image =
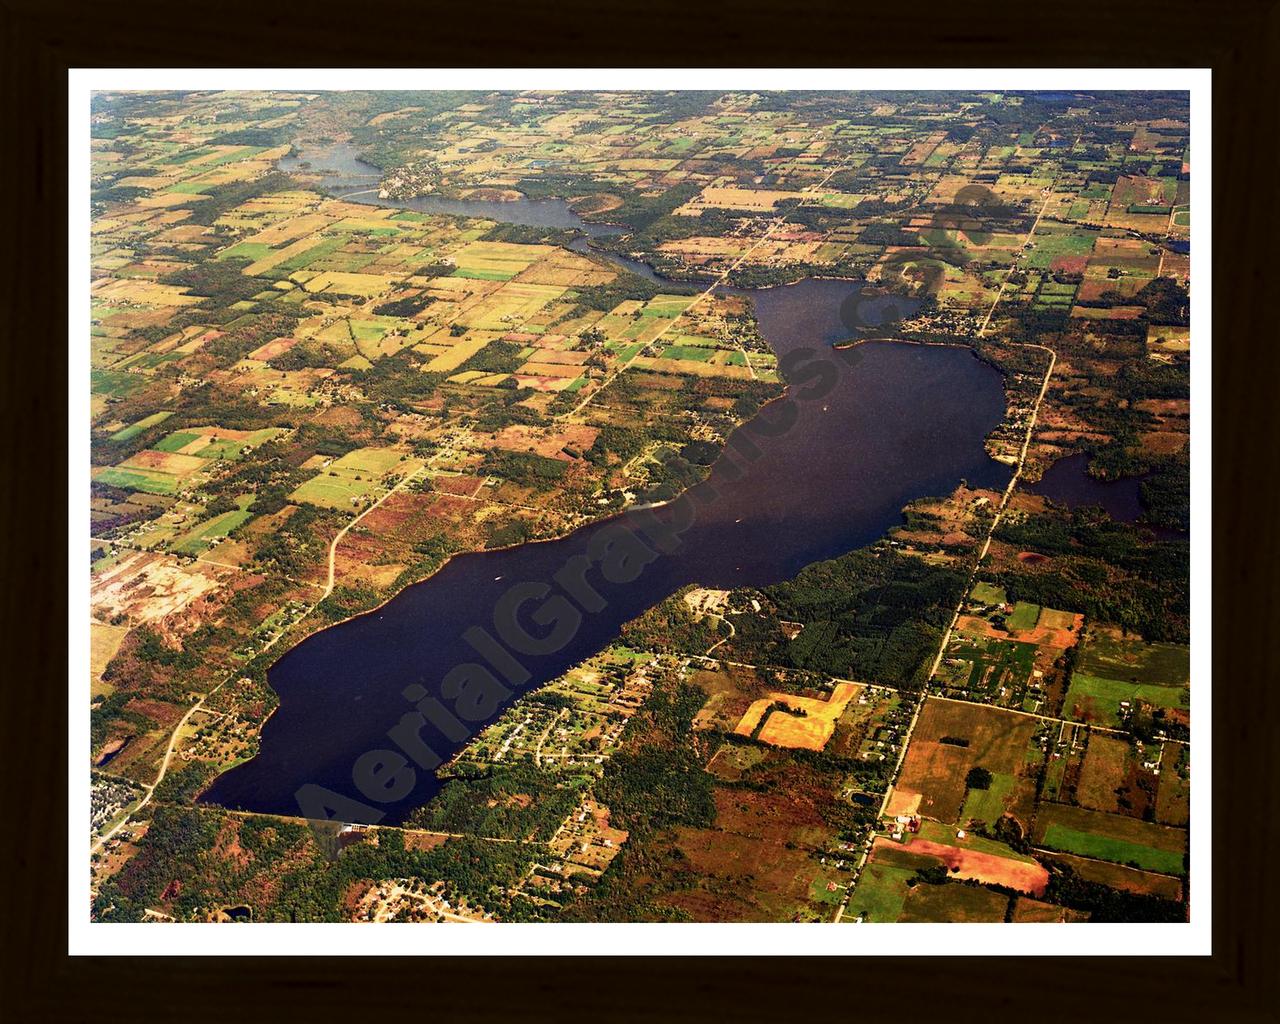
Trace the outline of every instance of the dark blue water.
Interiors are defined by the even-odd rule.
[[[583,527],[563,539],[456,557],[428,580],[409,587],[378,610],[315,634],[281,657],[268,674],[281,706],[264,726],[260,755],[222,775],[201,799],[241,809],[298,814],[298,789],[309,782],[364,803],[365,811],[348,805],[335,813],[345,820],[399,820],[440,789],[432,769],[402,765],[389,733],[426,693],[451,710],[463,707],[474,688],[458,697],[442,680],[460,665],[484,666],[510,693],[494,706],[477,707],[465,733],[472,736],[516,697],[556,677],[616,639],[623,624],[690,582],[716,587],[761,586],[790,578],[806,565],[868,545],[901,520],[903,505],[922,496],[947,494],[963,479],[977,486],[1003,487],[1011,470],[987,457],[982,440],[1005,414],[1001,375],[966,349],[871,341],[839,355],[828,346],[849,336],[839,309],[860,286],[848,282],[811,280],[753,293],[761,332],[782,359],[811,356],[789,370],[790,391],[734,433],[708,479],[669,505]],[[429,723],[418,732],[424,745],[446,760],[467,740],[446,721],[444,730]],[[379,763],[399,769],[391,793],[356,785],[355,766]],[[514,583],[545,587],[512,618],[500,610]],[[533,646],[504,626],[514,622],[535,638],[567,627],[556,649],[527,652]],[[462,635],[478,625],[506,652],[486,660]],[[815,395],[814,368],[820,359],[830,389]],[[476,670],[467,670],[489,696],[497,691]],[[742,440],[750,439],[754,457],[738,453]],[[529,679],[518,686],[506,683],[524,671]]]
[[[1058,460],[1045,472],[1039,482],[1021,485],[1029,492],[1039,494],[1066,508],[1096,507],[1102,509],[1117,522],[1140,525],[1162,540],[1184,540],[1188,534],[1179,530],[1142,523],[1145,511],[1141,498],[1141,486],[1149,474],[1110,480],[1101,480],[1088,474],[1088,453],[1078,453]]]
[[[1087,471],[1089,458],[1087,453],[1078,453],[1060,459],[1051,466],[1037,483],[1024,485],[1025,489],[1048,498],[1056,503],[1070,508],[1085,507],[1102,507],[1114,520],[1133,524],[1144,512],[1140,498],[1141,483],[1144,477],[1130,477],[1113,480],[1103,480],[1090,476]]]

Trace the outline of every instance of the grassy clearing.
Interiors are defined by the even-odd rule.
[[[1008,627],[1012,630],[1029,630],[1035,628],[1040,612],[1040,605],[1020,601],[1015,604],[1013,612],[1009,616],[1007,620]]]
[[[709,361],[714,353],[714,349],[702,347],[681,345],[672,345],[663,350],[660,358],[688,360],[703,362]]]
[[[1189,687],[1137,683],[1099,677],[1078,671],[1073,674],[1064,705],[1064,711],[1073,717],[1088,718],[1113,727],[1120,725],[1120,703],[1125,700],[1132,705],[1139,701],[1168,709],[1189,709]]]
[[[989,825],[994,824],[1004,813],[1007,801],[1017,783],[1017,777],[1009,773],[993,773],[991,785],[987,790],[970,790],[963,809],[962,818],[980,821]]]
[[[861,916],[868,922],[879,923],[896,922],[902,914],[909,889],[907,882],[916,873],[914,869],[896,867],[869,861],[864,869],[842,920],[852,921]]]
[[[941,886],[925,884],[917,885],[909,891],[900,920],[904,922],[931,922],[942,923],[965,922],[1003,922],[1009,905],[1009,896],[976,886],[950,883]]]
[[[1166,686],[1181,686],[1189,681],[1189,648],[1184,645],[1161,643],[1147,644],[1138,637],[1125,636],[1117,630],[1095,627],[1090,629],[1077,664],[1078,669],[1090,675],[1111,679],[1121,679],[1141,683],[1155,683]]]
[[[1052,825],[1045,831],[1044,844],[1051,848],[1167,874],[1183,874],[1183,855],[1116,839],[1079,831],[1059,825]]]
[[[361,448],[349,453],[336,460],[314,477],[296,488],[290,497],[290,501],[300,501],[331,508],[349,508],[377,487],[388,473],[402,463],[402,453],[391,449],[373,448]]]
[[[95,482],[125,489],[163,495],[172,495],[177,491],[180,481],[172,475],[155,471],[122,467],[107,467],[94,475]]]
[[[986,605],[1004,605],[1007,601],[1006,591],[1002,588],[989,583],[979,582],[974,585],[969,598],[974,602]]]
[[[111,435],[111,440],[119,442],[130,440],[151,427],[159,424],[171,416],[173,412],[167,411],[162,411],[139,420],[133,424],[122,429]]]
[[[253,514],[249,511],[237,509],[222,514],[200,524],[177,539],[169,546],[174,553],[193,556],[201,554],[209,548],[214,541],[226,536],[251,518]]]

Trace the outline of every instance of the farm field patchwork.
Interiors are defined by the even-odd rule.
[[[1189,652],[1186,646],[1160,643],[1149,644],[1136,637],[1125,637],[1119,631],[1093,627],[1082,647],[1064,704],[1064,711],[1074,718],[1115,726],[1142,704],[1177,713],[1174,720],[1189,721]]]
[[[401,476],[418,468],[420,464],[408,459],[405,453],[391,449],[365,448],[355,450],[327,463],[320,472],[294,490],[290,496],[291,500],[332,508],[346,508],[354,504],[385,483],[393,469],[402,470],[395,476]]]

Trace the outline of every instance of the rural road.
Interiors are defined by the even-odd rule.
[[[150,802],[155,790],[164,779],[175,751],[178,738],[194,714],[204,708],[205,702],[233,679],[239,678],[240,672],[235,672],[225,678],[187,710],[171,734],[157,775],[153,783],[143,785],[145,792],[141,800],[127,812],[120,821],[91,845],[90,854],[96,853],[111,839],[122,830],[137,813]],[[349,530],[417,476],[424,469],[425,465],[408,473],[376,500],[341,528],[331,541],[328,553],[328,579],[323,594],[307,608],[294,622],[300,622],[312,613],[318,605],[332,594],[336,582],[335,569],[337,548]],[[279,633],[263,646],[256,656],[266,653],[288,630]]]
[[[703,291],[697,294],[685,309],[686,313],[712,294],[717,288],[722,286],[731,274],[754,252],[769,239],[772,235],[788,219],[785,213],[772,219],[762,234]],[[672,317],[658,334],[608,377],[593,391],[574,407],[556,418],[565,419],[575,416],[616,379],[647,349],[667,333],[680,317]],[[811,194],[821,188],[849,162],[850,156],[839,162],[819,181],[800,191]],[[751,378],[755,379],[755,372],[748,358],[747,367]],[[806,200],[798,204],[804,207]],[[745,358],[745,349],[741,349]]]
[[[1045,346],[1027,343],[1021,346],[1049,353],[1049,361],[1039,390],[1031,410],[1017,461],[986,534],[965,588],[944,632],[927,679],[932,680],[936,674],[955,626],[975,583],[995,532],[1003,517],[1022,474],[1037,418],[1056,365],[1057,353]],[[908,746],[928,694],[927,685],[917,699],[910,721],[901,741],[897,760],[880,806],[879,817],[884,816],[904,762]],[[868,859],[875,835],[874,830],[867,839],[854,871],[854,879],[846,889],[845,895],[833,918],[833,924],[841,921]],[[1000,288],[976,334],[979,338],[983,336],[1004,293],[1008,278],[1017,265],[1016,259],[1008,269]],[[1024,241],[1024,246],[1031,241],[1052,195],[1052,185],[1045,190],[1044,202]]]

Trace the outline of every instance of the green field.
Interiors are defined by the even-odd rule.
[[[1189,709],[1189,688],[1185,686],[1168,686],[1128,682],[1094,676],[1078,671],[1073,674],[1064,705],[1064,713],[1071,714],[1074,706],[1079,704],[1082,715],[1087,714],[1101,722],[1114,726],[1119,724],[1119,705],[1121,701],[1135,702],[1139,700],[1158,707],[1169,709]]]
[[[1050,848],[1122,864],[1131,864],[1143,869],[1169,874],[1184,874],[1183,855],[1121,840],[1079,831],[1055,824],[1046,829],[1043,843]]]
[[[198,427],[172,432],[152,447],[156,450],[166,452],[177,452],[203,437],[208,439],[208,444],[191,453],[198,457],[208,459],[239,459],[243,448],[258,446],[282,432],[280,428],[265,428],[255,431],[244,439],[217,437],[218,427]]]
[[[680,345],[673,345],[666,348],[661,354],[661,358],[689,360],[703,362],[708,362],[716,350],[704,347]]]
[[[347,236],[342,235],[326,238],[314,246],[289,259],[277,264],[267,272],[272,277],[284,276],[308,268],[311,263],[328,256],[346,244]]]
[[[451,277],[493,281],[507,281],[514,277],[520,271],[510,270],[487,269],[459,267],[451,273]]]
[[[992,825],[1004,814],[1007,797],[1013,792],[1017,782],[1016,776],[1009,773],[992,773],[992,782],[987,790],[970,790],[966,799],[961,817],[966,820],[973,819]]]
[[[214,258],[220,260],[235,258],[242,258],[256,261],[261,259],[274,250],[268,244],[244,241],[231,246],[217,254]]]
[[[91,371],[91,393],[113,397],[124,397],[146,384],[147,378],[135,374],[107,369],[96,369]]]
[[[920,884],[909,890],[903,912],[899,919],[904,922],[934,922],[938,923],[975,922],[999,923],[1004,921],[1009,904],[1009,896],[982,887],[951,883],[942,885]]]
[[[1177,875],[1184,874],[1183,860],[1187,845],[1187,832],[1126,816],[1059,804],[1041,804],[1035,830],[1041,845],[1064,852],[1122,864],[1133,864],[1142,869]]]
[[[1035,239],[1035,247],[1028,255],[1026,264],[1029,268],[1048,269],[1056,259],[1090,255],[1093,248],[1096,233],[1083,230],[1076,232],[1066,232],[1058,234],[1038,233]]]
[[[170,417],[172,413],[168,411],[162,411],[139,420],[133,424],[122,429],[111,435],[111,440],[119,442],[129,440]]]
[[[1007,624],[1010,630],[1028,630],[1034,628],[1039,617],[1040,607],[1033,603],[1019,601],[1015,604],[1013,612],[1007,617]]]
[[[211,442],[195,453],[199,458],[216,459],[235,459],[239,457],[246,442],[232,439],[224,439]]]
[[[1175,687],[1185,685],[1189,680],[1189,648],[1184,645],[1161,643],[1148,644],[1137,637],[1125,637],[1096,631],[1091,628],[1077,662],[1078,669],[1090,675],[1111,679],[1121,679],[1142,683],[1146,682]]]
[[[311,479],[296,488],[289,499],[332,508],[350,508],[354,499],[362,498],[377,487],[384,476],[402,461],[400,452],[389,449],[366,448],[353,451],[336,460]]]
[[[1006,591],[1002,588],[985,582],[979,582],[974,585],[970,595],[970,600],[977,603],[987,605],[1004,605],[1007,601]]]
[[[93,477],[95,482],[122,488],[163,495],[175,494],[179,484],[178,478],[173,475],[150,470],[116,467],[107,467]]]
[[[168,435],[153,446],[155,450],[166,452],[176,452],[200,438],[201,434],[183,431],[178,431]]]
[[[683,313],[692,301],[692,296],[668,295],[657,295],[650,299],[641,310],[641,316],[653,316],[667,318],[673,318]]]
[[[213,540],[226,536],[245,522],[252,518],[253,514],[246,510],[237,509],[222,514],[200,524],[178,538],[169,547],[175,554],[197,555],[207,550]]]
[[[896,922],[901,915],[909,889],[906,882],[916,874],[915,868],[901,868],[868,861],[857,883],[856,888],[842,920],[853,921],[861,914],[867,922],[882,923]]]

